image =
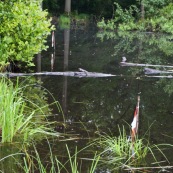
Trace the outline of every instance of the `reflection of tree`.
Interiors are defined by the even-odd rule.
[[[141,92],[141,113],[142,115],[140,119],[142,122],[140,126],[144,131],[148,130],[150,124],[157,120],[157,122],[152,128],[158,130],[152,132],[152,139],[156,138],[158,142],[158,135],[161,131],[162,128],[157,128],[162,124],[166,124],[167,118],[163,119],[163,116],[169,117],[172,105],[169,97],[164,91],[168,90],[172,88],[172,84],[167,82],[164,83],[157,79],[142,79],[136,80],[136,78],[130,77],[123,77],[118,79],[81,79],[68,90],[69,96],[73,104],[69,105],[69,108],[72,113],[71,120],[74,121],[90,122],[95,123],[100,127],[108,127],[114,129],[117,123],[123,123],[123,119],[130,124],[132,120],[133,113],[133,109],[136,103],[136,96],[138,92]],[[173,53],[171,46],[170,36],[156,34],[156,35],[145,33],[146,34],[118,33],[120,35],[114,34],[114,58],[119,57],[126,56],[128,62],[159,64],[168,64]],[[134,76],[143,72],[143,68],[131,67],[121,67],[113,66],[114,69],[112,69],[112,64],[107,62],[103,63],[101,62],[93,65],[97,66],[111,70],[116,74],[123,74],[129,76]],[[111,37],[109,39],[105,40],[103,44],[109,42],[112,44]],[[100,55],[104,56],[104,51],[100,49],[99,51]],[[71,88],[78,88],[77,92]],[[166,129],[171,135],[171,130]],[[104,48],[99,45],[102,49]]]
[[[38,54],[37,55],[37,72],[41,72],[41,53],[40,53]],[[41,76],[36,77],[39,78],[37,79],[41,81]]]
[[[123,57],[121,56],[126,56],[128,62],[140,63],[151,64],[167,64],[168,59],[170,64],[171,56],[173,55],[172,42],[171,43],[172,36],[170,35],[159,34],[147,33],[136,33],[122,32],[116,33],[108,32],[98,33],[98,37],[100,37],[102,41],[108,39],[112,39],[116,40],[116,44],[114,46],[114,56],[118,56]],[[129,69],[128,69],[130,73],[135,74],[140,71],[139,67],[137,71],[136,72],[136,68],[131,68]]]
[[[68,62],[69,50],[70,36],[70,29],[64,29],[64,71],[68,70]]]
[[[70,29],[65,29],[64,32],[64,71],[67,71],[68,69],[68,64],[69,52],[70,36]],[[63,106],[63,110],[66,115],[67,111],[67,84],[68,86],[67,76],[64,76],[63,89],[63,101],[62,101],[63,103],[62,108]]]
[[[105,33],[103,32],[98,35],[102,40],[107,39],[112,39],[117,41],[114,47],[114,56],[119,57],[126,56],[128,62],[140,63],[149,64],[161,64],[166,65],[172,63],[172,57],[173,53],[172,44],[171,39],[172,41],[172,36],[168,35],[148,33],[108,33],[110,32]],[[149,125],[146,122],[150,124],[156,121],[152,127],[153,131],[151,132],[153,141],[157,142],[161,140],[159,137],[160,133],[163,133],[171,135],[172,131],[169,127],[170,125],[169,121],[171,121],[172,107],[171,98],[173,94],[173,82],[167,79],[141,79],[139,82],[139,89],[142,93],[141,100],[142,108],[141,106],[142,121],[146,123],[141,123],[143,131],[147,130]],[[123,74],[130,75],[134,75],[143,73],[143,68],[135,67],[122,67],[124,71]],[[131,89],[129,94],[135,94]],[[135,82],[135,80],[132,81]]]
[[[37,56],[37,72],[41,72],[41,54],[40,52]]]
[[[122,74],[122,77],[104,78],[97,78],[93,79],[85,78],[68,78],[68,104],[68,114],[66,118],[73,122],[81,121],[89,127],[94,127],[96,125],[104,130],[110,128],[112,132],[116,131],[117,124],[131,123],[133,118],[134,107],[136,104],[136,98],[138,93],[141,92],[140,117],[140,126],[139,128],[140,134],[144,134],[148,129],[149,125],[156,120],[157,122],[153,125],[151,135],[152,140],[159,141],[159,134],[163,131],[162,124],[166,124],[167,119],[169,123],[171,118],[170,114],[172,107],[171,101],[172,93],[168,96],[164,89],[167,83],[171,90],[171,85],[168,81],[162,82],[162,80],[149,78],[140,78],[136,79],[136,74],[143,73],[143,68],[137,67],[120,67],[119,64],[122,56],[126,56],[128,62],[141,63],[164,64],[171,63],[171,55],[173,52],[171,45],[170,37],[165,35],[141,34],[129,33],[112,33],[113,37],[112,36],[107,39],[104,37],[102,42],[93,35],[86,36],[85,33],[77,32],[74,38],[72,36],[70,41],[76,44],[71,44],[70,48],[73,52],[70,63],[68,67],[71,70],[81,67],[89,71],[103,72],[115,74]],[[58,83],[53,79],[46,79],[44,83],[49,89],[49,85],[57,87],[51,90],[56,95],[56,99],[60,100],[62,93],[63,78],[58,77]],[[172,134],[171,128],[167,129],[165,125],[165,131],[167,130],[167,134]],[[70,34],[74,34],[72,30]],[[167,126],[169,128],[170,122]],[[47,80],[49,80],[47,85]],[[164,119],[163,117],[168,117]]]
[[[19,85],[23,86],[23,95],[27,102],[27,106],[28,110],[35,110],[36,112],[36,114],[47,115],[49,115],[50,112],[48,103],[47,102],[47,93],[45,89],[41,87],[41,81],[35,79],[37,78],[34,77],[27,77],[23,82],[23,77],[21,80]]]

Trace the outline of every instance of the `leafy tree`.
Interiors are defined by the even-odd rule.
[[[169,0],[138,0],[138,3],[141,5],[141,13],[145,13],[146,15],[146,17],[150,17],[157,14],[161,8],[162,8],[172,2]],[[143,8],[144,11],[142,11]]]
[[[1,18],[0,27],[0,65],[4,65],[11,61],[18,61],[25,62],[29,65],[33,65],[32,62],[33,56],[42,50],[44,50],[48,47],[45,44],[47,37],[52,29],[50,20],[47,20],[47,12],[41,10],[40,5],[41,0],[34,1],[30,0],[30,1],[11,0],[7,0],[3,2],[0,0],[0,20]]]
[[[118,3],[114,3],[116,4],[116,9],[114,13],[115,14],[113,19],[106,21],[103,18],[101,22],[98,22],[97,26],[105,30],[114,30],[116,29],[124,31],[138,30],[143,31],[149,31],[160,32],[173,33],[172,10],[173,12],[173,3],[169,3],[169,0],[161,1],[157,1],[152,0],[148,1],[140,1],[141,5],[141,17],[139,17],[140,11],[138,7],[134,5],[131,5],[129,9],[123,9]]]

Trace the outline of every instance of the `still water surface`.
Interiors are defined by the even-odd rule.
[[[90,72],[95,72],[118,75],[114,77],[93,78],[79,77],[55,76],[43,76],[38,79],[42,81],[43,87],[47,88],[54,98],[60,102],[67,125],[67,129],[57,125],[57,131],[73,134],[75,139],[67,142],[59,142],[55,139],[51,142],[53,153],[59,156],[62,160],[66,160],[67,151],[64,145],[67,143],[71,151],[74,151],[77,145],[79,149],[86,146],[86,143],[96,136],[96,131],[101,131],[109,134],[118,135],[118,124],[121,128],[123,125],[129,134],[129,126],[133,119],[134,108],[137,102],[137,96],[140,95],[139,132],[139,137],[143,137],[147,132],[147,136],[152,144],[166,143],[173,144],[173,79],[169,78],[156,78],[152,76],[146,76],[144,72],[145,67],[127,66],[122,67],[120,63],[125,56],[128,62],[143,64],[173,65],[173,45],[170,36],[150,33],[108,33],[98,32],[90,27],[83,30],[66,30],[57,29],[55,33],[56,42],[55,49],[50,49],[36,58],[36,71],[78,71],[78,67],[84,69]],[[46,159],[46,156],[49,155],[49,146],[44,142],[38,146],[41,157]],[[63,122],[62,114],[58,112],[57,108],[53,107],[54,120]],[[173,163],[173,148],[168,151],[164,150],[169,161],[171,166]],[[82,172],[86,173],[87,163],[83,165]],[[89,157],[91,152],[89,152],[80,157]],[[52,97],[48,98],[50,103],[53,102]],[[167,68],[161,68],[158,70],[167,70]],[[47,42],[51,46],[51,39]]]
[[[43,86],[47,88],[53,95],[55,99],[59,101],[62,107],[66,121],[69,125],[68,131],[75,134],[80,138],[84,138],[93,137],[98,129],[107,133],[118,134],[118,125],[122,126],[124,125],[127,130],[133,119],[134,108],[137,102],[137,96],[140,95],[140,103],[139,136],[143,137],[147,133],[152,144],[166,143],[173,144],[173,128],[172,124],[173,116],[173,79],[169,78],[155,78],[151,76],[146,76],[144,72],[144,67],[122,67],[120,63],[125,56],[128,62],[143,64],[166,65],[173,65],[173,45],[170,36],[150,33],[108,33],[102,33],[90,28],[83,30],[57,30],[55,34],[56,36],[56,51],[50,50],[42,54],[41,65],[41,71],[78,71],[78,68],[82,68],[90,72],[98,72],[117,75],[116,77],[102,78],[86,78],[54,76],[42,77]],[[85,147],[85,140],[74,140],[69,143],[71,147],[78,144],[78,147]],[[170,162],[170,166],[173,162],[172,150],[165,151]],[[158,68],[161,70],[167,70],[167,68]],[[62,119],[57,115],[56,120]],[[53,52],[54,58],[50,57]],[[53,114],[57,114],[55,109]],[[56,145],[61,146],[61,144]]]

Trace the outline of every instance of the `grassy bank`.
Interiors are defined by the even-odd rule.
[[[43,115],[36,115],[37,109],[28,108],[28,104],[36,104],[31,101],[33,100],[28,100],[28,98],[24,97],[24,92],[23,94],[24,87],[20,88],[18,84],[18,81],[16,85],[15,86],[12,82],[5,78],[1,78],[0,81],[0,132],[2,137],[1,140],[2,143],[8,142],[12,142],[18,140],[26,141],[32,138],[37,135],[52,135],[59,136],[59,133],[54,132],[53,128],[51,127],[52,123],[47,121],[46,118],[47,115],[41,114]],[[43,108],[39,108],[40,110]]]

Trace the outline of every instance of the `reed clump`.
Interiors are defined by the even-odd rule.
[[[27,106],[27,102],[33,102],[28,100],[23,96],[23,88],[19,88],[18,82],[14,85],[11,81],[5,78],[1,78],[0,81],[0,126],[1,142],[3,143],[8,142],[12,142],[16,140],[19,140],[26,141],[38,134],[41,135],[54,135],[58,137],[59,133],[54,132],[52,127],[51,126],[52,123],[47,121],[46,119],[46,115],[38,116],[34,113],[38,110],[34,109],[28,109]]]
[[[152,162],[158,163],[158,166],[160,166],[158,158],[157,159],[158,154],[163,156],[161,157],[165,159],[165,162],[170,163],[160,147],[166,146],[167,147],[172,147],[172,145],[166,144],[160,144],[156,145],[154,144],[150,144],[148,140],[144,138],[139,139],[136,135],[136,137],[134,141],[132,141],[130,137],[126,134],[125,129],[122,130],[121,131],[119,127],[119,136],[113,136],[113,137],[106,134],[102,135],[100,134],[99,138],[94,141],[94,145],[99,149],[101,165],[100,166],[104,168],[105,166],[110,168],[112,170],[117,170],[132,167],[130,166],[137,167],[142,167],[148,165],[147,160],[148,159]]]
[[[69,149],[67,145],[66,146],[67,154],[67,158],[65,163],[60,162],[57,156],[53,155],[53,152],[51,147],[49,143],[49,151],[50,155],[47,164],[44,163],[38,152],[36,147],[34,145],[34,155],[31,155],[26,152],[25,155],[26,155],[24,158],[24,166],[22,165],[20,165],[24,172],[27,173],[31,172],[46,173],[48,172],[53,173],[59,173],[63,172],[72,173],[82,173],[83,171],[81,170],[82,166],[81,162],[78,157],[79,152],[81,152],[82,151],[78,151],[76,147],[75,152],[72,156]],[[99,156],[95,155],[94,155],[93,159],[90,159],[90,164],[88,168],[89,169],[84,172],[88,173],[94,173],[96,169],[97,165],[99,161]]]

